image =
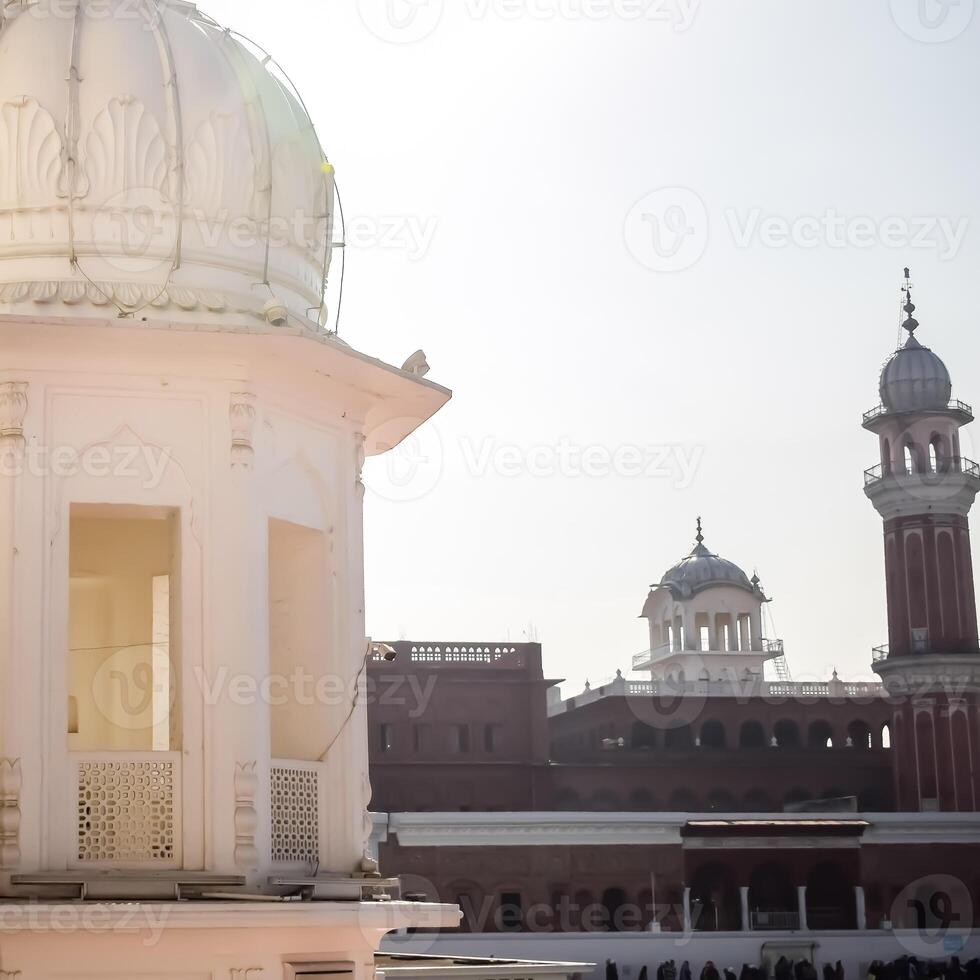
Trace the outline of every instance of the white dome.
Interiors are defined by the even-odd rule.
[[[929,349],[921,345],[912,333],[904,346],[891,357],[883,369],[880,381],[880,394],[885,408],[892,412],[909,412],[947,409],[951,398],[952,387],[949,373],[943,361]]]
[[[686,599],[707,588],[720,585],[734,586],[755,593],[758,580],[751,581],[744,571],[734,563],[711,552],[703,543],[704,539],[699,522],[697,542],[691,553],[673,566],[662,577],[659,586],[670,590],[677,599]]]
[[[310,119],[300,101],[253,51],[184,0],[81,0],[78,14],[62,0],[11,0],[0,17],[0,313],[37,314],[47,307],[69,308],[74,315],[130,314],[207,322],[247,321],[247,314],[282,322],[284,314],[323,322],[323,285],[328,267],[333,205],[333,178]]]

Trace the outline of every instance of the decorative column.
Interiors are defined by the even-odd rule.
[[[751,927],[749,903],[749,886],[741,886],[739,890],[740,894],[741,926],[741,932],[747,932],[751,931]]]
[[[15,646],[14,623],[11,606],[17,585],[16,566],[17,490],[24,464],[24,427],[28,406],[28,384],[21,382],[0,383],[0,690],[9,690],[17,684],[11,673],[10,656]],[[22,775],[21,760],[17,758],[0,758],[0,868],[15,869],[22,863],[20,843]],[[0,756],[19,754],[19,747],[15,745],[18,720],[10,718],[10,712],[5,711],[0,726]]]
[[[856,927],[858,931],[866,931],[867,927],[867,923],[866,900],[864,888],[858,884],[855,888],[856,918]]]
[[[797,887],[798,910],[799,916],[799,929],[802,931],[808,931],[806,895],[807,889],[805,885],[801,885]]]
[[[692,930],[691,905],[691,890],[688,886],[683,889],[683,927],[685,934],[690,934]]]

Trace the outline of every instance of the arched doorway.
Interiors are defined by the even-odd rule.
[[[797,893],[788,869],[781,863],[772,861],[758,866],[751,875],[749,887],[749,900],[752,928],[761,931],[795,929],[799,928]]]
[[[712,862],[699,869],[694,876],[691,885],[691,916],[692,926],[695,931],[738,931],[741,927],[740,897],[734,874],[729,866],[720,862]]]
[[[739,739],[739,746],[742,748],[763,748],[767,745],[765,731],[761,723],[757,721],[746,721],[741,725]]]
[[[849,877],[837,862],[825,861],[814,866],[808,875],[806,883],[807,889],[806,899],[808,924],[811,929],[834,930],[852,929],[856,927],[856,911],[854,889]]]

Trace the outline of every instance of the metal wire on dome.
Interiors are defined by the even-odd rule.
[[[176,225],[174,251],[171,267],[159,292],[142,306],[128,309],[91,278],[81,266],[76,249],[75,224],[75,206],[78,174],[79,56],[83,0],[76,0],[68,78],[69,96],[65,130],[68,144],[64,158],[67,170],[67,188],[70,264],[124,317],[135,316],[156,302],[165,292],[182,263],[183,238],[185,154],[182,111],[175,59],[161,8],[178,6],[173,0],[143,0],[155,4],[157,15],[149,13],[143,4],[142,11],[155,34],[168,77],[164,80],[174,133],[174,169],[172,179],[176,202]],[[334,333],[339,333],[346,265],[345,249],[346,227],[341,197],[334,178],[327,176],[329,161],[305,100],[282,65],[257,42],[239,32],[226,28],[191,4],[184,7],[189,19],[218,32],[223,38],[240,40],[261,54],[261,67],[273,66],[282,78],[266,70],[267,75],[280,91],[300,106],[320,157],[327,203],[332,179],[341,221],[341,274]],[[260,84],[248,62],[239,56],[239,67],[251,84],[265,133],[268,171],[268,205],[263,280],[262,284],[275,296],[270,277],[275,182],[274,177],[272,140]],[[324,239],[319,308],[310,307],[306,313],[317,311],[317,323],[321,324],[325,311],[331,250],[334,246],[332,214],[328,207],[325,216],[314,215],[315,220],[326,219]],[[0,10],[0,33],[7,26],[9,8],[30,5],[31,0],[5,0]],[[238,52],[238,45],[228,45],[229,51]],[[239,79],[244,79],[241,71],[235,71]]]
[[[277,60],[261,45],[249,36],[222,26],[213,18],[202,11],[194,10],[195,19],[203,25],[211,28],[230,38],[238,39],[248,45],[261,55],[261,66],[272,65],[283,78],[278,78],[270,72],[266,72],[276,84],[295,99],[304,113],[319,152],[322,164],[328,164],[329,160],[306,102],[289,74]],[[324,240],[323,275],[321,285],[321,299],[318,315],[318,323],[324,312],[331,250],[334,245],[328,216],[328,225]],[[343,243],[346,237],[346,227],[337,187],[334,179],[334,189],[337,196],[342,225],[342,264],[340,294],[342,298],[343,282],[346,266]],[[267,241],[271,248],[272,188],[273,177],[270,139],[269,165],[270,185],[270,211]],[[335,333],[339,332],[339,318],[341,299],[338,299],[338,312],[335,321]],[[268,255],[267,258],[265,284],[271,288],[268,278]],[[325,189],[329,187],[326,176],[324,180]],[[288,88],[283,88],[284,80]]]

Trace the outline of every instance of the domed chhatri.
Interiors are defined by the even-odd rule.
[[[223,323],[260,318],[276,325],[322,323],[334,209],[333,174],[302,101],[270,67],[276,64],[183,0],[83,0],[76,6],[55,0],[5,4],[0,40],[0,312],[34,314],[67,304],[75,315],[124,315]]]
[[[696,544],[691,553],[673,566],[664,574],[659,585],[670,590],[676,599],[685,599],[693,596],[704,589],[719,585],[728,585],[743,589],[751,593],[755,592],[756,588],[744,571],[734,563],[711,552],[705,545],[701,518],[698,518]]]
[[[919,343],[914,334],[920,323],[913,317],[916,307],[912,300],[908,269],[906,269],[906,284],[904,290],[906,302],[903,308],[907,316],[903,326],[910,334],[906,343],[895,352],[886,364],[882,372],[880,382],[880,392],[883,405],[887,411],[897,413],[947,409],[951,400],[952,390],[950,375],[943,361],[933,352]]]

